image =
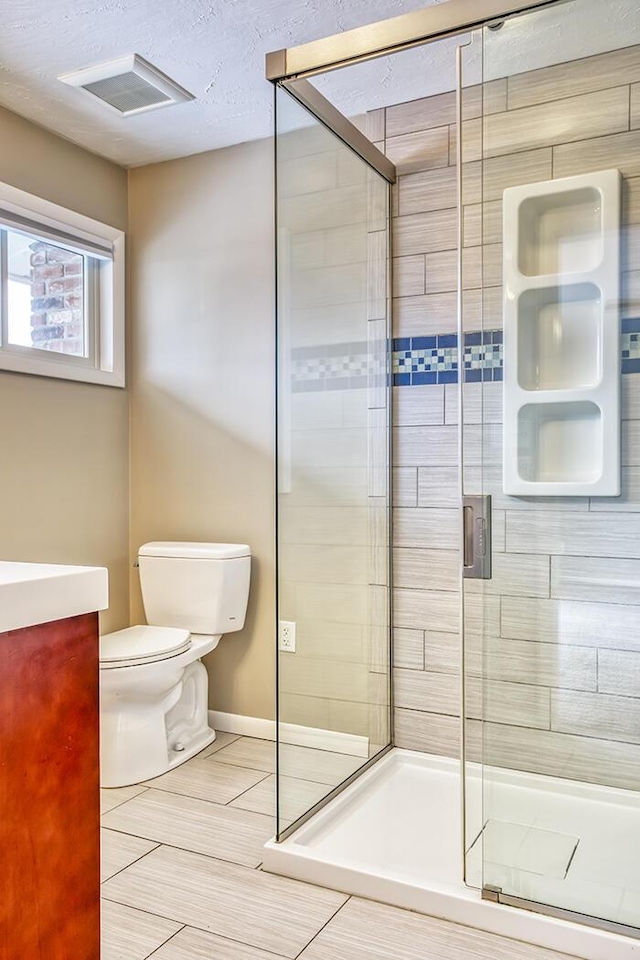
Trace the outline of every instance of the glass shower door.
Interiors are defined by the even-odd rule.
[[[482,409],[481,464],[472,492],[492,499],[491,580],[465,580],[465,599],[482,604],[481,650],[468,650],[468,759],[482,763],[482,816],[477,837],[468,839],[467,873],[481,878],[484,896],[505,903],[583,915],[597,923],[640,929],[640,16],[637,3],[574,0],[485,28],[482,40],[485,99],[475,167],[467,171],[479,190],[478,202],[465,208],[465,250],[478,245],[482,252],[482,344],[492,344],[491,363],[501,371],[474,386]],[[488,371],[490,361],[485,349],[480,367]]]
[[[389,316],[387,287],[389,246],[389,183],[284,89],[276,87],[276,109],[278,409],[277,413],[278,688],[277,799],[279,836],[390,743],[389,461]]]

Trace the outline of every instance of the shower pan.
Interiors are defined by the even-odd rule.
[[[274,85],[277,235],[278,684],[277,835],[265,848],[264,868],[593,960],[630,960],[640,955],[640,312],[640,10],[632,0],[519,0],[450,0],[411,14],[268,56],[267,75]]]

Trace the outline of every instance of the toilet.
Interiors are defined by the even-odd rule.
[[[216,647],[223,635],[241,630],[244,625],[249,591],[251,556],[247,544],[173,542],[150,542],[139,548],[138,560],[143,602],[148,625],[131,627],[100,637],[100,704],[101,786],[117,787],[135,784],[159,776],[195,755],[216,738],[208,722],[208,677],[202,658]]]

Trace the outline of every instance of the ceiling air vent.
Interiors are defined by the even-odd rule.
[[[60,76],[59,80],[67,84],[83,89],[120,114],[125,116],[139,113],[165,106],[194,99],[195,97],[137,54],[122,57],[116,60]]]

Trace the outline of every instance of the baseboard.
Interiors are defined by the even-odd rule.
[[[369,741],[367,737],[286,723],[280,725],[281,742],[365,758],[369,757]],[[276,721],[209,710],[209,718],[212,728],[227,732],[262,739],[276,740]]]

